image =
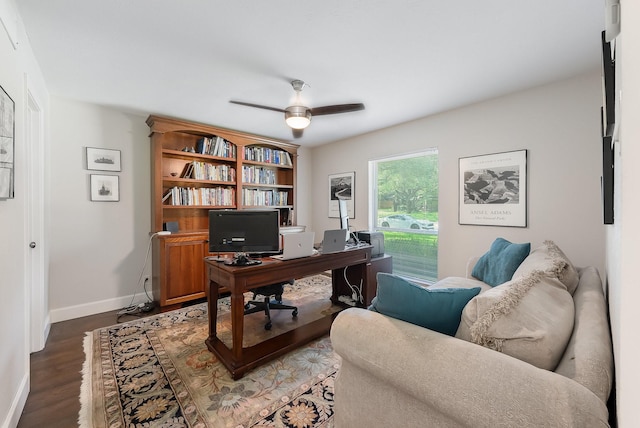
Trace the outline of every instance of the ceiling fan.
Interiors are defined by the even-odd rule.
[[[301,80],[292,80],[291,84],[296,94],[295,104],[289,106],[284,109],[239,101],[230,100],[230,103],[280,112],[285,114],[285,121],[290,128],[292,128],[294,138],[298,138],[302,136],[303,130],[310,124],[312,116],[316,116],[352,112],[365,109],[364,104],[360,103],[332,105],[320,107],[312,108],[302,105],[300,98],[300,93],[307,84]]]

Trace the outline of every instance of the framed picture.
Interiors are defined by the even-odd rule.
[[[90,174],[91,201],[119,201],[119,177],[114,175],[100,175]]]
[[[498,226],[527,227],[527,150],[514,151],[463,158],[459,158],[459,224]]]
[[[339,218],[339,209],[338,200],[346,200],[347,204],[347,209],[349,214],[349,218],[355,218],[355,209],[354,205],[355,195],[355,172],[346,172],[348,173],[333,174],[329,175],[329,192],[330,196],[329,201],[329,218]]]
[[[87,170],[114,171],[121,171],[121,152],[118,150],[96,148],[86,147]]]
[[[605,31],[601,32],[602,54],[602,84],[603,92],[602,127],[603,136],[613,136],[615,128],[615,94],[616,90],[615,73],[615,52],[612,48],[611,42],[606,42]]]
[[[15,177],[14,164],[15,134],[15,104],[11,97],[3,89],[0,85],[0,199],[9,199],[14,198],[14,175]]]
[[[614,145],[610,136],[603,136],[603,154],[602,158],[603,162],[603,170],[601,182],[602,189],[603,217],[604,224],[614,224],[614,172],[615,168],[614,161]]]

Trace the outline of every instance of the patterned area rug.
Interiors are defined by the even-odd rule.
[[[86,428],[149,427],[233,427],[332,427],[333,405],[333,383],[340,365],[339,357],[334,354],[328,337],[324,337],[249,372],[235,382],[221,363],[209,352],[204,342],[208,334],[206,303],[96,330],[87,334],[84,340],[86,359],[83,371],[79,425]],[[289,311],[272,312],[273,327],[271,331],[264,330],[264,314],[252,314],[245,317],[245,343],[252,343],[282,332],[339,309],[330,304],[331,279],[323,274],[298,280],[285,290],[284,301],[299,307],[299,315],[295,320]],[[229,328],[229,299],[219,299],[218,332]],[[253,296],[248,293],[245,300]]]

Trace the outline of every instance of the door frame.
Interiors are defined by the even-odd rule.
[[[32,90],[29,78],[25,74],[25,129],[26,157],[25,165],[27,169],[26,180],[26,187],[27,220],[25,224],[27,241],[25,245],[27,253],[25,275],[26,289],[30,295],[27,301],[29,317],[30,352],[37,352],[44,348],[50,329],[50,320],[48,306],[48,284],[46,270],[47,243],[45,238],[44,217],[45,195],[44,191],[45,161],[44,150],[45,122],[42,104]],[[35,248],[30,248],[30,243],[35,243]]]

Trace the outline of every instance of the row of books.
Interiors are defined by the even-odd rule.
[[[288,205],[288,192],[269,190],[243,189],[242,194],[242,204],[246,206],[284,206]]]
[[[226,164],[215,165],[199,161],[193,161],[187,164],[186,164],[181,175],[182,178],[190,178],[199,180],[222,181],[236,182],[236,169]]]
[[[244,148],[244,158],[245,160],[269,163],[288,166],[292,166],[291,155],[286,151],[257,146],[248,146]]]
[[[183,206],[234,206],[236,202],[236,197],[235,188],[229,187],[197,188],[175,187],[167,190],[163,198],[164,205]]]
[[[242,179],[243,183],[268,184],[276,184],[276,174],[274,170],[266,168],[253,166],[243,166],[243,170]]]
[[[195,149],[196,153],[236,159],[237,154],[235,145],[221,137],[215,136],[211,138],[207,137],[200,138],[196,143]]]

